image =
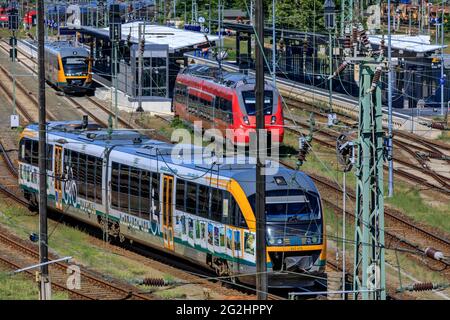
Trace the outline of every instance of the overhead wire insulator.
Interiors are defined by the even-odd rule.
[[[434,283],[429,282],[425,282],[423,283],[415,283],[411,285],[404,287],[399,288],[398,287],[397,292],[412,291],[420,292],[421,291],[442,290],[447,288],[450,287],[450,284],[442,283],[432,284]]]
[[[377,66],[376,70],[373,77],[371,85],[370,92],[373,92],[376,88],[381,77],[382,70],[382,66],[378,65],[380,66]]]
[[[349,34],[345,34],[344,43],[344,48],[347,49],[351,49],[352,47],[351,35]]]
[[[348,61],[344,61],[336,70],[333,74],[333,75],[330,76],[329,75],[328,80],[335,77],[343,71],[345,70],[349,63]]]
[[[157,287],[161,287],[166,286],[172,284],[167,281],[167,280],[160,278],[143,278],[141,282],[142,285]]]
[[[358,41],[358,30],[356,26],[353,26],[352,33],[352,41],[353,43],[357,43]]]
[[[372,51],[372,48],[366,32],[363,27],[361,23],[358,27],[358,34],[360,39],[364,46],[368,51]]]
[[[431,247],[427,247],[424,252],[426,256],[427,256],[433,259],[440,261],[444,259],[444,254],[436,249]]]
[[[384,34],[380,42],[380,55],[384,56],[384,55],[386,51],[386,47],[384,38]]]

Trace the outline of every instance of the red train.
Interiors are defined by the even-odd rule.
[[[9,20],[8,19],[8,14],[7,10],[9,9],[2,7],[0,7],[0,26],[3,27],[7,27],[8,25]]]
[[[23,18],[23,22],[27,28],[31,28],[31,27],[36,25],[37,19],[37,11],[35,10],[31,10],[26,13],[25,14]]]
[[[221,71],[219,68],[204,65],[194,64],[185,68],[178,74],[174,88],[173,107],[174,114],[187,122],[202,121],[204,129],[214,128],[219,129],[224,136],[228,133],[227,138],[236,144],[249,144],[249,133],[255,130],[256,122],[255,109],[256,105],[254,89],[255,85],[255,78],[244,74]],[[284,134],[283,126],[284,122],[282,109],[281,98],[277,90],[265,83],[265,99],[264,103],[265,125],[272,142],[282,142]]]

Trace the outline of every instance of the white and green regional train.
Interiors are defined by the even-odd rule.
[[[48,122],[47,145],[48,206],[104,230],[108,227],[109,234],[122,240],[129,239],[189,260],[212,269],[219,274],[247,284],[255,284],[255,233],[255,166],[251,164],[216,164],[210,165],[180,164],[171,157],[174,145],[149,139],[134,131],[109,131],[90,124],[86,127],[81,121]],[[266,177],[267,262],[269,287],[290,287],[307,286],[313,284],[313,278],[307,275],[323,274],[326,262],[326,249],[325,230],[320,196],[315,185],[306,174],[280,166],[277,173]],[[19,182],[25,197],[32,204],[36,204],[38,197],[38,125],[32,124],[25,128],[21,136],[19,150]]]

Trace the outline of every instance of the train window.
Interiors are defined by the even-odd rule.
[[[124,212],[127,213],[129,212],[129,176],[130,178],[129,170],[129,166],[121,164],[120,166],[119,185],[119,209]]]
[[[95,202],[101,204],[102,202],[102,172],[103,160],[100,158],[96,157],[95,160]]]
[[[147,217],[148,217],[150,210],[150,191],[151,175],[150,171],[142,170],[141,175],[141,188],[140,186],[141,194],[141,200],[140,213],[142,218]]]
[[[250,115],[255,115],[256,111],[256,101],[255,92],[253,91],[243,91],[242,94],[243,99],[247,114]],[[273,104],[273,92],[265,89],[264,94],[264,115],[268,115],[272,114]]]
[[[78,195],[83,198],[87,199],[86,174],[87,161],[86,157],[87,158],[86,154],[80,153],[79,152],[78,165],[78,177],[77,182],[78,180]]]
[[[152,197],[153,210],[152,212],[156,214],[159,213],[160,209],[160,192],[159,188],[160,184],[160,177],[158,173],[152,173],[152,183],[151,187]]]
[[[198,210],[197,214],[200,216],[204,217],[208,217],[209,206],[210,196],[209,187],[208,187],[204,185],[198,185]]]
[[[112,162],[111,184],[111,207],[115,209],[119,209],[119,164],[115,162]]]
[[[239,227],[247,228],[247,224],[239,207],[237,203],[230,193],[229,210],[230,220],[230,224]]]
[[[191,182],[187,182],[186,197],[186,212],[192,214],[196,214],[196,208],[197,196],[196,198],[197,190],[197,186],[196,184]]]
[[[67,164],[70,165],[71,172],[68,173],[68,179],[73,181],[76,182],[78,181],[78,156],[78,152],[77,152],[70,150],[69,151]]]
[[[185,181],[177,178],[176,189],[176,209],[181,211],[185,211]]]
[[[137,215],[139,215],[140,207],[140,170],[136,168],[131,167],[130,170],[130,183],[129,187],[130,193],[130,214]]]
[[[86,160],[86,188],[87,200],[94,202],[95,200],[95,181],[96,157],[89,155],[87,155]]]
[[[39,158],[38,141],[31,140],[31,164],[37,166],[38,166]]]
[[[46,144],[46,155],[47,165],[46,163],[47,170],[53,170],[53,145],[49,144]]]
[[[68,57],[62,59],[63,66],[65,74],[65,75],[70,76],[83,76],[87,74],[88,70],[88,66],[85,57]]]
[[[216,188],[212,188],[211,191],[211,219],[215,221],[221,222],[222,218],[223,206],[223,194],[222,190]]]
[[[20,161],[30,164],[31,162],[31,151],[32,141],[24,138],[20,142],[20,152],[19,157]]]

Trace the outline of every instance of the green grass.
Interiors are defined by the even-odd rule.
[[[177,288],[173,288],[173,289],[162,290],[154,292],[155,295],[160,297],[163,299],[186,299],[186,293],[181,289]]]
[[[445,204],[438,206],[432,206],[426,203],[421,196],[421,192],[418,188],[399,182],[396,183],[394,195],[392,198],[386,198],[385,201],[389,204],[403,212],[414,219],[425,223],[446,232],[450,233],[450,221],[449,217],[450,211],[450,204]]]
[[[101,244],[93,244],[91,236],[79,229],[71,227],[53,220],[49,220],[49,247],[61,256],[73,256],[75,262],[87,266],[94,268],[98,271],[116,278],[127,280],[141,278],[145,276],[154,277],[155,275],[147,268],[142,263],[125,258],[113,252],[105,250]],[[23,239],[28,239],[29,233],[38,231],[38,221],[37,217],[27,215],[21,207],[13,206],[7,206],[3,203],[0,203],[0,211],[4,213],[0,217],[0,224],[6,226],[16,234]]]
[[[31,278],[21,274],[12,275],[8,272],[6,270],[0,269],[0,300],[37,300],[39,296],[38,286],[36,282]],[[66,292],[52,291],[52,300],[67,300],[70,298]]]
[[[438,137],[437,139],[442,141],[445,142],[449,142],[450,144],[450,133],[448,132],[442,132]]]

